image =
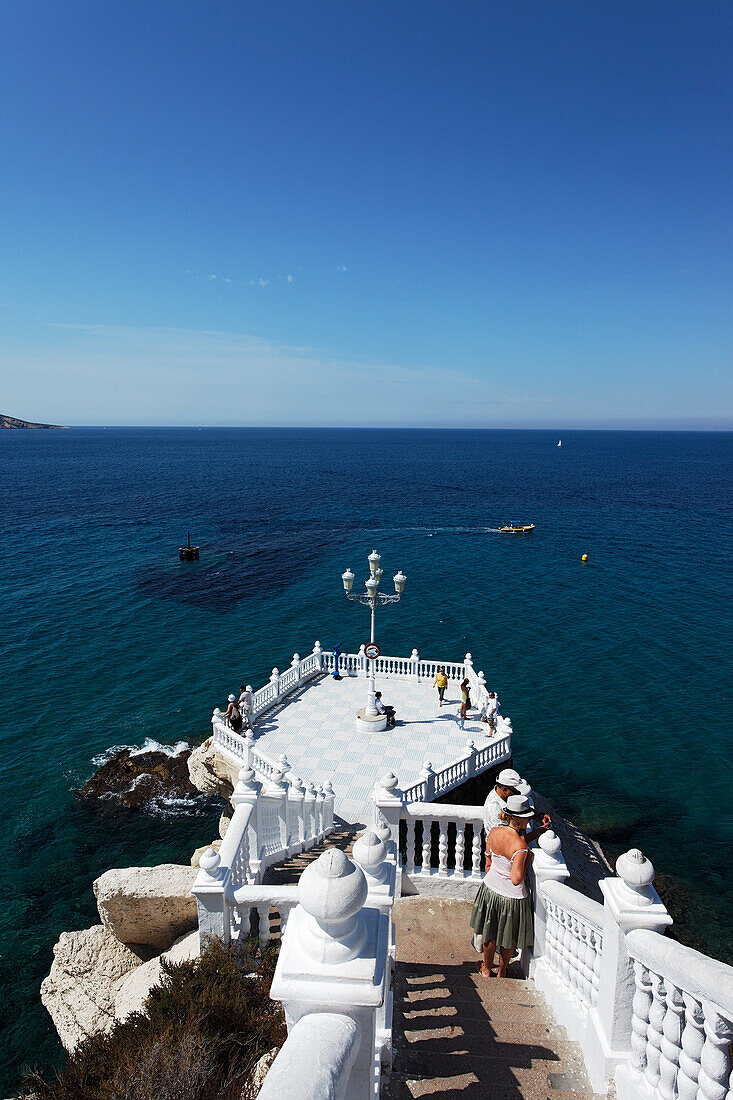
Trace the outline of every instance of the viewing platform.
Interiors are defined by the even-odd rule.
[[[311,654],[303,659],[296,653],[287,672],[274,669],[269,683],[253,694],[252,729],[234,733],[218,710],[214,712],[212,747],[235,767],[250,766],[262,780],[272,780],[278,773],[295,775],[318,790],[330,782],[335,794],[335,814],[349,824],[368,823],[371,812],[370,795],[376,781],[387,771],[401,775],[406,801],[429,801],[511,758],[511,721],[499,716],[495,733],[479,719],[488,696],[483,672],[475,673],[470,652],[461,663],[421,659],[415,649],[409,657],[379,656],[374,663],[376,688],[396,713],[396,726],[363,734],[355,720],[366,690],[370,662],[363,652],[339,656],[340,679],[333,679],[335,657],[316,644]],[[462,727],[460,720],[460,683],[466,677],[470,682],[472,707]],[[449,680],[442,708],[434,684],[438,667],[443,667]]]

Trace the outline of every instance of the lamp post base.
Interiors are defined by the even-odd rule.
[[[357,712],[356,717],[356,726],[358,731],[363,733],[378,732],[382,731],[386,729],[388,716],[385,714],[367,715],[365,707]]]

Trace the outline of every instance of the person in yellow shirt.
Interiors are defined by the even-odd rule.
[[[434,682],[434,686],[437,687],[440,703],[439,704],[441,708],[443,704],[444,694],[448,683],[448,679],[444,667],[440,666]]]

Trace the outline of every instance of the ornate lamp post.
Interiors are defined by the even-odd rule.
[[[370,645],[375,647],[375,658],[379,651],[375,644],[375,607],[398,602],[403,594],[406,578],[401,570],[393,577],[395,594],[379,593],[379,586],[383,571],[380,567],[380,556],[375,549],[368,557],[370,574],[365,583],[365,593],[351,592],[355,576],[349,567],[342,575],[342,579],[346,596],[349,601],[356,602],[369,607],[371,612],[371,622]],[[371,659],[368,680],[367,707],[357,712],[357,725],[372,730],[380,730],[386,728],[386,716],[379,713],[376,706],[375,693],[375,659]]]

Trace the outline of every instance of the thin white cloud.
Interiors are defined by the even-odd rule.
[[[293,275],[291,274],[286,274],[286,279],[288,283],[293,283],[294,279]]]
[[[349,268],[345,265],[337,265],[336,271],[341,272],[347,272]]]

